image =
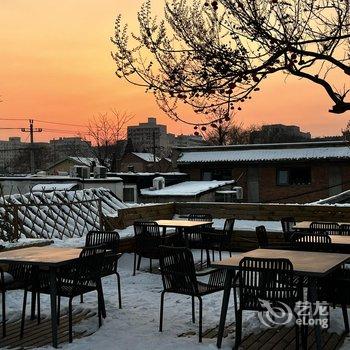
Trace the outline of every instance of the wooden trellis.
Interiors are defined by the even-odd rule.
[[[116,211],[119,204],[118,199],[107,190],[81,190],[79,191],[55,191],[47,193],[43,192],[31,192],[24,195],[19,194],[8,196],[0,196],[0,239],[7,241],[14,241],[23,236],[30,238],[60,238],[58,239],[77,237],[81,237],[91,230],[97,230],[102,228],[103,224],[103,215]]]

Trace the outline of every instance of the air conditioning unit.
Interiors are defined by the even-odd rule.
[[[243,198],[243,188],[238,186],[234,187],[233,186],[233,190],[237,191],[236,192],[236,197],[238,200],[242,200]]]
[[[163,177],[157,177],[153,179],[153,188],[155,188],[157,190],[163,189],[165,186],[165,178]]]
[[[73,169],[72,174],[75,178],[76,177],[84,179],[89,179],[90,177],[90,168],[86,166],[74,166]]]
[[[103,166],[96,166],[94,169],[94,178],[106,178],[107,176],[107,168]]]

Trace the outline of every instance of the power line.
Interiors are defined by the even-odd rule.
[[[34,119],[34,121],[43,123],[59,125],[69,126],[86,127],[87,127],[87,125],[77,124],[64,123],[58,122],[45,121],[43,120]]]
[[[47,121],[39,119],[30,119],[36,122],[51,124],[60,125],[70,126],[81,127],[87,127],[87,125],[78,124],[66,123],[57,122]],[[5,121],[26,121],[29,119],[19,118],[0,118],[0,120]]]

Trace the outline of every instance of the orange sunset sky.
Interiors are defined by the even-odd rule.
[[[147,116],[156,116],[159,122],[166,123],[170,132],[177,133],[191,133],[192,129],[172,121],[159,110],[151,95],[146,95],[143,89],[128,84],[116,78],[114,74],[114,63],[109,53],[115,48],[110,41],[114,28],[114,21],[118,13],[122,13],[124,20],[128,22],[131,28],[136,29],[136,15],[142,0],[63,0],[59,1],[47,0],[1,0],[0,9],[0,40],[1,44],[0,67],[0,118],[33,118],[41,120],[85,125],[92,116],[107,112],[112,108],[135,115],[133,123],[147,120]],[[340,115],[327,113],[333,103],[322,89],[305,81],[289,78],[286,83],[283,76],[277,76],[264,82],[259,93],[243,107],[237,118],[245,124],[279,123],[300,125],[303,131],[311,131],[313,135],[327,135],[338,134],[350,118],[350,112]],[[78,131],[83,132],[84,128],[51,125],[37,122],[36,127],[65,130],[63,131],[47,131],[35,136],[37,140],[45,140],[59,136],[71,136]],[[0,128],[28,126],[26,121],[0,121]],[[5,139],[10,135],[21,135],[19,130],[0,130],[0,139]],[[158,13],[163,8],[163,0],[153,0],[153,6]],[[192,112],[186,112],[187,118],[191,118]]]

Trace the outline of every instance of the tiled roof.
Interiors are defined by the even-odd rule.
[[[296,147],[294,143],[289,149],[285,144],[280,149],[275,146],[271,148],[260,145],[254,148],[235,147],[231,148],[227,147],[220,148],[216,147],[212,149],[201,149],[187,150],[183,149],[178,159],[178,163],[211,162],[253,162],[262,161],[266,162],[271,161],[296,160],[333,159],[350,159],[350,147],[346,145],[329,145],[327,146],[317,145],[310,143],[310,146]]]

